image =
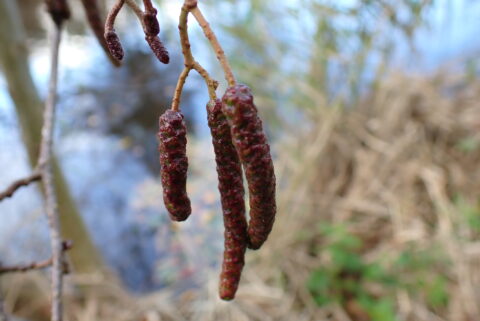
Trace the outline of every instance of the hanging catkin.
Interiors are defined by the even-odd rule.
[[[210,101],[207,105],[208,122],[211,132],[217,167],[219,185],[225,230],[224,236],[225,240],[224,244],[225,246],[219,290],[220,298],[224,300],[232,300],[237,290],[244,264],[244,258],[248,240],[247,235],[247,224],[245,216],[244,191],[241,164],[235,148],[232,143],[232,139],[229,125],[225,116],[222,111],[222,101],[218,99],[215,101]]]
[[[168,109],[165,113],[160,116],[159,123],[159,130],[158,134],[161,171],[161,180],[163,188],[163,198],[166,207],[172,220],[179,221],[183,221],[187,219],[191,212],[191,205],[186,190],[186,185],[188,164],[188,160],[186,154],[186,146],[187,142],[186,133],[186,126],[184,120],[184,116],[179,112]]]
[[[249,244],[249,248],[254,249],[259,249],[267,238],[272,228],[275,218],[276,211],[275,190],[276,184],[273,164],[270,152],[270,148],[267,142],[263,129],[262,122],[257,114],[257,109],[254,103],[252,92],[248,86],[241,84],[237,84],[228,88],[223,97],[223,111],[227,117],[231,130],[233,142],[244,168],[248,184],[250,199],[250,219],[248,227]]]
[[[82,2],[87,18],[89,24],[94,34],[98,41],[109,57],[114,65],[119,66],[120,64],[118,59],[112,56],[108,48],[104,35],[105,33],[104,24],[100,9],[98,5],[98,0],[82,0]]]

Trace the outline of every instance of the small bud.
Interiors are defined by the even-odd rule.
[[[151,49],[154,53],[160,62],[167,64],[169,63],[169,54],[167,50],[161,41],[157,36],[148,36],[148,34],[145,38],[149,45]]]
[[[144,14],[143,16],[143,20],[145,28],[145,32],[146,36],[155,36],[159,34],[160,30],[159,22],[158,21],[156,17],[156,10],[153,12],[149,12]]]
[[[115,31],[111,30],[111,31],[106,32],[104,36],[108,48],[113,57],[119,61],[123,59],[124,53],[123,49],[118,36]]]

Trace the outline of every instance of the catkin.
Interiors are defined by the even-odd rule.
[[[124,56],[124,52],[120,41],[118,36],[114,30],[113,30],[106,32],[104,36],[107,46],[107,47],[112,56],[119,61],[121,61],[122,60]]]
[[[145,38],[151,49],[154,53],[160,62],[167,64],[169,63],[169,54],[167,50],[161,41],[158,36],[151,36],[147,35]]]
[[[144,30],[146,35],[149,36],[155,36],[159,34],[160,30],[160,26],[156,16],[157,12],[155,8],[153,10],[149,12],[145,12],[143,15],[143,22],[145,27]]]
[[[82,0],[82,2],[87,18],[89,24],[95,36],[102,47],[107,54],[114,65],[119,66],[119,59],[115,58],[110,52],[104,37],[105,29],[104,23],[100,11],[97,0]]]
[[[257,109],[254,103],[252,92],[248,86],[241,84],[237,84],[228,88],[222,99],[223,102],[222,109],[227,117],[231,130],[233,142],[244,168],[248,184],[250,199],[250,219],[248,227],[249,244],[249,248],[254,249],[259,249],[266,240],[273,226],[276,212],[275,190],[276,186],[274,170],[270,149],[263,128],[261,119],[257,116]]]
[[[244,263],[244,258],[248,240],[247,233],[247,224],[245,216],[244,189],[243,184],[241,164],[236,150],[233,144],[229,125],[225,116],[222,111],[222,102],[218,98],[216,101],[212,101],[207,104],[208,124],[210,128],[217,166],[217,170],[223,215],[225,229],[224,238],[225,236],[224,247],[225,246],[219,290],[220,298],[224,300],[233,300],[238,287]]]
[[[188,160],[186,154],[186,146],[187,142],[186,133],[186,128],[184,116],[179,112],[168,109],[165,113],[160,116],[159,123],[159,130],[158,134],[161,171],[161,180],[163,188],[163,198],[166,207],[172,220],[179,221],[183,221],[187,219],[191,212],[191,205],[186,190],[186,185],[188,164]]]

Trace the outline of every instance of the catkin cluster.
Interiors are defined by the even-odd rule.
[[[210,128],[215,155],[225,232],[224,253],[219,290],[221,299],[232,300],[237,290],[244,265],[246,248],[259,249],[266,240],[273,226],[276,212],[275,190],[276,184],[273,163],[266,137],[249,86],[237,84],[227,89],[222,99],[211,100],[207,105],[208,124]],[[190,213],[190,202],[186,194],[187,161],[185,151],[186,142],[183,115],[168,109],[160,118],[160,128],[159,132],[161,173],[166,208],[173,220],[185,220]],[[250,198],[250,220],[248,224],[246,220],[242,166],[247,181]]]
[[[246,248],[259,249],[267,239],[272,229],[276,212],[275,190],[276,186],[274,170],[270,149],[250,88],[242,84],[237,84],[223,51],[212,30],[197,6],[198,0],[185,0],[179,20],[179,29],[185,68],[180,75],[175,90],[171,108],[160,116],[158,135],[163,199],[170,218],[175,221],[185,221],[190,215],[192,210],[186,187],[187,182],[188,160],[186,153],[187,139],[187,131],[185,122],[179,106],[183,86],[191,70],[196,70],[205,80],[209,90],[210,101],[207,105],[208,124],[210,128],[214,150],[225,232],[223,260],[219,289],[220,298],[231,301],[236,295],[245,261]],[[133,1],[117,0],[108,15],[104,30],[104,41],[110,55],[118,63],[124,58],[124,51],[114,27],[115,18],[125,4],[131,7],[141,22],[147,43],[160,61],[164,63],[169,63],[169,54],[159,38],[160,25],[157,19],[157,11],[150,0],[143,0],[144,12]],[[187,28],[187,20],[190,13],[196,18],[213,47],[221,63],[229,86],[221,100],[216,97],[218,82],[212,79],[206,70],[196,61],[191,52]],[[243,175],[247,180],[249,196],[250,219],[247,223]],[[99,32],[95,13],[87,13],[92,25]],[[96,0],[81,0],[85,4]],[[51,0],[60,3],[64,0]]]
[[[114,28],[115,19],[125,3],[133,9],[142,25],[146,41],[159,61],[165,64],[168,64],[170,60],[169,53],[158,36],[160,32],[160,25],[157,19],[157,10],[153,6],[150,0],[144,0],[145,8],[143,12],[134,2],[122,0],[118,0],[111,9],[108,15],[105,25],[105,31],[104,35],[106,46],[110,54],[116,61],[118,63],[124,58],[124,52],[120,40]]]

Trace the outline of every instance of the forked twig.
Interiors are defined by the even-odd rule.
[[[210,100],[216,100],[216,88],[218,87],[218,83],[216,80],[212,79],[208,72],[195,60],[191,51],[191,47],[188,34],[188,15],[191,9],[192,4],[188,1],[185,1],[180,14],[178,27],[182,49],[182,53],[184,57],[184,68],[178,79],[172,102],[172,110],[178,111],[184,84],[189,74],[190,70],[194,69],[202,76],[206,83],[209,92]]]

